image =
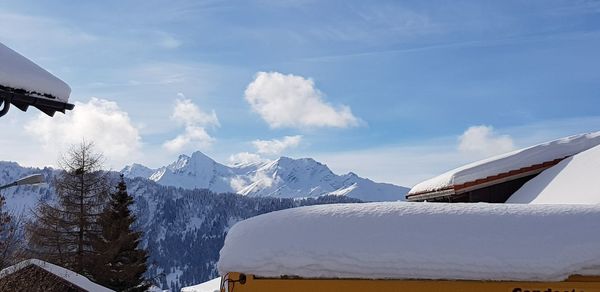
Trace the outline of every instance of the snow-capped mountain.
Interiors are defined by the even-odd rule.
[[[128,191],[134,198],[135,203],[131,208],[137,218],[136,227],[144,232],[143,245],[149,252],[147,277],[156,281],[156,285],[171,291],[179,291],[181,287],[203,282],[217,276],[216,265],[227,232],[232,225],[244,219],[272,211],[307,205],[334,203],[359,203],[359,200],[343,196],[322,196],[317,198],[297,199],[246,196],[230,193],[217,194],[205,189],[184,189],[161,185],[144,178],[126,179]],[[38,201],[54,200],[55,192],[51,183],[38,185],[23,185],[2,190],[2,194],[6,199],[6,210],[18,217],[22,213],[24,222],[33,218],[31,210],[35,208]],[[52,182],[54,177],[60,170],[49,168],[42,169],[23,167],[13,162],[0,162],[0,186],[34,173],[42,173],[48,182]],[[128,168],[132,173],[149,174],[155,173],[139,165],[134,165]],[[116,173],[112,173],[115,186],[118,180]]]
[[[375,182],[368,179],[362,178],[353,173],[342,175],[336,175],[325,165],[310,158],[295,159],[284,157],[271,161],[227,166],[219,163],[200,152],[195,152],[190,156],[182,155],[174,162],[166,166],[154,170],[139,164],[134,164],[126,167],[121,171],[129,178],[141,177],[150,179],[162,185],[179,187],[187,189],[207,189],[219,193],[228,192],[255,197],[302,198],[329,195],[347,196],[365,201],[385,201],[402,200],[409,189],[395,185]]]

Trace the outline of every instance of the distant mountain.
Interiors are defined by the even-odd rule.
[[[161,185],[179,187],[186,189],[207,189],[219,193],[224,192],[233,193],[253,197],[305,198],[327,195],[346,196],[366,201],[390,201],[403,200],[409,189],[404,187],[383,183],[377,183],[350,173],[343,175],[336,175],[325,165],[310,158],[295,159],[283,157],[273,161],[227,166],[219,163],[200,152],[195,152],[190,156],[182,155],[174,162],[166,166],[156,169],[151,169],[139,164],[135,164],[125,167],[121,172],[130,178],[140,177],[149,179]]]
[[[231,226],[237,222],[253,216],[277,210],[307,205],[334,203],[357,203],[359,200],[343,196],[321,196],[317,198],[297,199],[266,197],[252,197],[229,193],[218,194],[205,189],[196,189],[190,190],[161,185],[144,178],[126,179],[129,193],[135,197],[135,203],[132,209],[137,218],[137,229],[144,232],[143,245],[149,250],[148,276],[156,281],[162,288],[177,291],[182,287],[204,282],[217,276],[216,263],[227,232]],[[53,200],[55,192],[51,185],[40,185],[15,187],[1,190],[6,199],[7,209],[17,214],[23,214],[26,220],[32,216],[31,211],[39,200]],[[42,173],[50,183],[59,171],[51,168],[40,169],[23,167],[13,162],[0,162],[0,186],[25,176],[35,173]],[[131,173],[148,174],[148,169],[140,165],[132,165],[129,169]],[[113,173],[116,185],[118,173]],[[195,176],[202,177],[201,173],[195,173]],[[205,183],[211,183],[209,178]]]

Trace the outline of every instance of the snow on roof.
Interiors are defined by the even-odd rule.
[[[220,254],[218,269],[221,275],[232,271],[267,277],[296,276],[308,278],[433,279],[561,281],[573,274],[600,274],[600,233],[590,230],[600,230],[600,205],[555,205],[489,204],[483,203],[467,204],[386,202],[379,203],[324,205],[296,208],[265,214],[242,221],[233,226],[227,236]]]
[[[114,291],[102,286],[92,282],[87,278],[81,275],[67,269],[61,267],[41,260],[35,259],[30,259],[18,263],[18,264],[5,268],[0,271],[0,278],[4,277],[20,270],[30,265],[35,265],[87,291],[100,292],[114,292]]]
[[[220,277],[219,277],[197,285],[186,287],[181,288],[181,292],[211,292],[220,291],[221,279]]]
[[[558,164],[544,171],[524,185],[507,200],[507,203],[557,204],[600,204],[600,180],[598,175],[600,172],[600,145],[563,160]]]
[[[575,135],[555,140],[486,159],[465,165],[420,183],[416,185],[409,191],[408,195],[436,191],[446,189],[454,186],[500,174],[538,164],[564,158],[586,150],[600,144],[600,132],[594,132],[590,133]]]
[[[4,45],[0,43],[0,87],[7,87],[11,89],[24,90],[29,94],[44,98],[55,98],[63,102],[68,102],[69,97],[71,90],[67,84],[28,59]]]

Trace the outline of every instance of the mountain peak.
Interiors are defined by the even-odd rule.
[[[191,154],[191,158],[195,160],[200,159],[207,159],[212,161],[212,158],[211,158],[202,152],[200,151],[195,151]]]
[[[313,165],[311,164],[319,165],[323,165],[323,164],[311,158],[298,158],[296,159],[284,156],[282,156],[276,160],[277,164],[283,165],[284,164],[296,164]]]
[[[130,178],[140,177],[147,178],[152,175],[155,171],[155,170],[149,168],[143,165],[137,163],[133,163],[133,164],[125,166],[121,171],[121,173]]]

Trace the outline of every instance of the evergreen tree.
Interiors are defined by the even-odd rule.
[[[93,144],[84,142],[76,146],[72,146],[59,163],[63,170],[54,178],[53,185],[56,191],[56,201],[40,201],[34,213],[34,220],[26,226],[30,250],[34,256],[67,268],[84,275],[89,276],[94,268],[92,259],[95,252],[92,245],[92,239],[98,237],[101,231],[98,220],[105,204],[109,189],[108,174],[102,170],[102,155],[93,151]]]
[[[143,276],[147,269],[146,264],[148,256],[146,251],[139,248],[140,241],[142,237],[142,232],[132,230],[137,217],[131,213],[129,208],[134,202],[133,197],[128,194],[123,175],[121,173],[121,178],[116,192],[110,195],[110,199],[108,204],[101,216],[99,221],[102,231],[101,236],[96,239],[94,246],[98,253],[95,260],[97,268],[96,272],[93,276],[96,281],[105,286],[118,291],[145,291],[148,287]]]

